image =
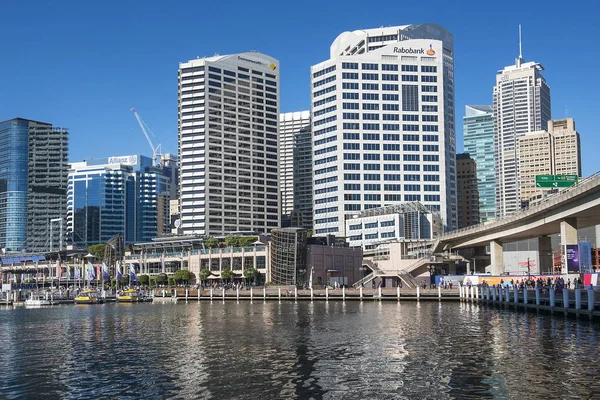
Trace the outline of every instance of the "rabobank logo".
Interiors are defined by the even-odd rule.
[[[430,47],[426,52],[426,54],[431,56],[436,54],[436,52],[432,49],[432,45],[430,43]]]

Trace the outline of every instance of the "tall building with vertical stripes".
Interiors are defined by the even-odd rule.
[[[519,184],[520,180],[519,161],[519,138],[529,132],[545,130],[548,122],[551,118],[551,106],[550,89],[541,73],[544,69],[540,63],[532,62],[526,62],[520,54],[514,65],[508,66],[498,72],[493,92],[493,103],[495,123],[495,162],[496,184],[496,200],[497,216],[501,217],[516,212],[520,207]]]
[[[313,156],[314,216],[315,234],[345,235],[345,220],[360,211],[387,205],[418,201],[430,210],[440,212],[446,229],[455,229],[457,220],[456,197],[454,74],[453,35],[442,27],[434,24],[422,24],[362,30],[340,33],[331,46],[329,59],[311,67]]]
[[[279,226],[280,210],[278,153],[279,149],[279,109],[280,105],[279,62],[270,56],[256,52],[247,52],[238,54],[200,58],[180,63],[178,77],[178,111],[181,230],[182,234],[219,235],[241,231],[267,232]]]
[[[310,111],[280,113],[280,180],[282,212],[282,227],[300,227],[312,231],[312,141]]]

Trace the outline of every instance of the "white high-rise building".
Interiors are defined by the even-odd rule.
[[[344,237],[345,220],[360,211],[392,204],[419,201],[429,209],[440,212],[446,229],[456,228],[455,112],[454,105],[454,59],[452,34],[439,25],[423,24],[344,32],[335,39],[330,49],[330,59],[311,67],[314,185],[314,221],[316,234],[333,234]]]
[[[520,180],[519,165],[519,137],[529,132],[544,130],[551,117],[550,89],[541,73],[544,68],[540,63],[524,61],[520,54],[514,65],[508,66],[498,72],[493,94],[495,126],[495,140],[496,208],[498,218],[512,213],[520,208],[519,184]]]
[[[178,99],[181,229],[182,234],[219,235],[240,231],[268,232],[279,225],[280,204],[279,199],[278,131],[279,115],[279,61],[269,56],[255,52],[197,59],[184,63],[180,63],[178,81]]]
[[[312,141],[310,111],[280,113],[280,181],[282,212],[282,227],[301,227],[312,231]]]

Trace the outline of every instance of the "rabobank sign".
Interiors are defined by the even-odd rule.
[[[415,54],[413,55],[425,54],[425,49],[421,48],[421,49],[408,48],[402,47],[394,47],[393,51],[394,53],[403,54]]]

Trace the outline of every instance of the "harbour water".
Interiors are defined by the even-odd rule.
[[[216,301],[169,304],[110,304],[87,306],[60,306],[40,309],[0,308],[0,398],[97,399],[156,399],[169,398],[192,399],[308,399],[434,399],[503,398],[533,399],[574,398],[600,398],[599,325],[593,322],[487,308],[476,304],[424,302],[420,303],[366,302],[308,302]]]

